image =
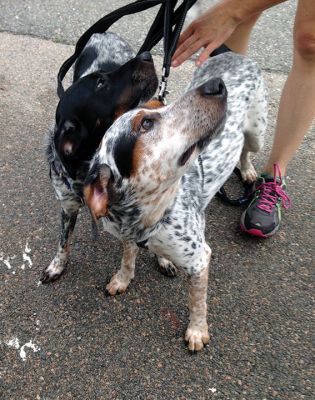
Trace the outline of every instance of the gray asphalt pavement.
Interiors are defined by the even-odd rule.
[[[67,271],[59,281],[49,285],[38,285],[41,269],[48,265],[55,253],[59,230],[59,208],[50,185],[44,153],[44,133],[53,122],[57,98],[55,92],[56,74],[61,63],[72,53],[74,40],[99,16],[126,2],[116,0],[108,2],[96,0],[92,2],[51,0],[0,1],[0,152],[1,194],[0,273],[0,398],[5,400],[106,399],[174,399],[289,400],[314,398],[314,365],[311,336],[314,329],[313,309],[314,299],[312,272],[314,253],[314,127],[309,133],[288,169],[288,187],[294,206],[284,214],[282,229],[274,238],[262,241],[248,238],[239,231],[238,223],[242,209],[229,207],[214,198],[207,211],[206,236],[213,251],[208,297],[211,344],[198,355],[190,355],[182,341],[188,317],[186,284],[184,273],[173,279],[164,277],[156,270],[155,261],[145,250],[141,251],[137,262],[136,277],[125,294],[114,298],[104,297],[104,286],[120,263],[121,247],[117,241],[104,232],[97,243],[91,239],[89,215],[85,209],[81,214],[76,228],[72,256]],[[270,10],[256,29],[250,55],[260,61],[269,89],[270,121],[264,150],[254,159],[258,170],[262,167],[270,148],[280,93],[290,66],[291,39],[290,35],[295,5],[294,0]],[[125,21],[115,29],[126,37],[136,47],[140,45],[153,14],[149,12],[142,18]],[[189,79],[194,68],[193,62],[188,60],[183,67],[172,71],[170,81],[171,99],[176,98]],[[240,188],[234,178],[229,181],[229,189],[236,193]],[[156,65],[161,66],[161,47],[154,50]]]

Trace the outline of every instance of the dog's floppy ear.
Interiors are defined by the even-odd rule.
[[[111,171],[107,164],[101,164],[94,169],[94,171],[91,171],[85,183],[84,190],[84,195],[85,201],[89,208],[90,208],[93,219],[96,220],[101,217],[105,217],[108,213],[108,205],[109,201],[108,194],[108,185],[111,178]]]

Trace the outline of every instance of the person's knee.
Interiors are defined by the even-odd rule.
[[[299,56],[305,61],[315,63],[315,30],[313,29],[309,30],[304,27],[303,29],[297,30],[294,36],[294,43],[295,49]]]

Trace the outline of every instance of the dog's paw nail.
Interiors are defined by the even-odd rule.
[[[254,167],[250,167],[245,170],[243,170],[241,171],[241,175],[243,180],[246,184],[250,184],[256,181],[257,175],[256,171],[255,171]]]
[[[115,274],[105,288],[106,292],[108,292],[108,295],[114,296],[115,295],[121,294],[125,292],[130,282],[130,279],[124,280],[121,279],[118,274]]]
[[[178,273],[176,266],[171,262],[163,258],[158,258],[158,267],[157,267],[159,272],[168,277],[173,278],[177,276],[177,271]]]
[[[40,282],[43,284],[46,284],[51,283],[57,280],[62,276],[65,271],[65,269],[64,268],[61,272],[57,273],[52,273],[48,271],[44,270],[40,278]]]
[[[46,275],[41,277],[40,280],[42,284],[47,284],[52,282],[57,279],[59,278],[57,277],[55,277],[51,278],[48,274]]]
[[[207,329],[201,330],[188,328],[186,332],[185,339],[187,343],[188,341],[188,348],[190,352],[197,352],[201,350],[209,343],[210,339]]]
[[[47,283],[47,276],[43,276],[43,274],[40,278],[40,282],[43,284]]]
[[[191,352],[198,353],[196,352],[202,350],[204,346],[202,342],[198,341],[190,340],[188,346],[188,347]]]
[[[40,282],[43,284],[49,283],[51,280],[49,273],[48,273],[44,271],[42,274],[42,276],[40,278]]]
[[[110,287],[107,287],[110,285],[106,285],[108,286],[104,289],[104,293],[105,297],[110,297],[118,295],[123,293],[123,291],[121,290]]]

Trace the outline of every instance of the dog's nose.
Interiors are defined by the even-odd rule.
[[[146,51],[142,53],[139,56],[140,60],[144,61],[151,62],[153,61],[151,53],[148,51]]]
[[[201,94],[205,96],[226,96],[226,87],[222,79],[218,78],[215,78],[208,81],[201,86],[200,89]]]

